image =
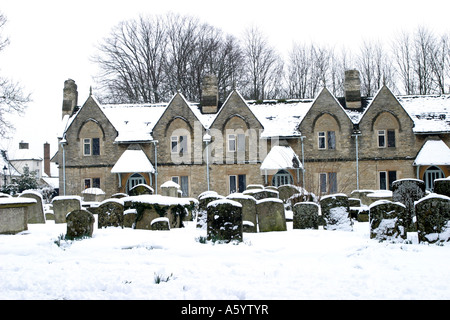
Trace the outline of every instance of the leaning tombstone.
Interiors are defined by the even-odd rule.
[[[67,228],[66,239],[71,239],[87,237],[92,237],[94,226],[95,219],[92,213],[84,209],[79,210],[75,210],[68,213],[66,218],[67,224]]]
[[[81,210],[81,197],[77,196],[56,196],[52,201],[55,218],[55,223],[66,223],[66,215],[70,212],[76,210]]]
[[[242,205],[238,202],[227,199],[218,199],[207,204],[207,240],[220,241],[226,242],[235,241],[241,242],[243,238],[243,234]]]
[[[256,201],[256,209],[258,221],[259,232],[282,231],[287,231],[285,212],[283,201],[281,199],[273,198],[267,198]]]
[[[318,229],[319,223],[319,205],[313,202],[299,202],[294,205],[293,210],[293,229]]]
[[[407,231],[417,231],[416,226],[413,222],[413,219],[415,215],[414,202],[424,197],[425,195],[425,185],[424,181],[417,179],[401,179],[393,182],[392,185],[393,191],[392,202],[399,202],[404,204],[406,208],[406,222]]]
[[[25,190],[18,196],[21,197],[30,198],[36,200],[36,204],[28,208],[28,223],[32,224],[36,224],[45,223],[45,217],[43,203],[43,199],[42,195],[38,192],[30,190]]]
[[[350,215],[349,208],[348,199],[347,195],[343,194],[334,194],[325,196],[320,199],[320,204],[323,220],[324,218],[324,230],[330,230],[353,231],[353,224]]]
[[[450,197],[450,177],[446,177],[448,178],[444,178],[436,179],[434,181],[434,192],[438,194],[444,195]]]
[[[112,226],[113,227],[123,227],[124,213],[124,204],[122,200],[118,199],[107,199],[101,203],[98,207],[98,228],[108,227]]]
[[[252,233],[257,232],[257,224],[256,203],[256,199],[249,195],[245,195],[241,193],[232,193],[226,198],[240,203],[242,206],[242,216],[244,227],[244,232],[248,232]]]
[[[431,194],[415,202],[415,210],[417,221],[418,236],[419,242],[427,242],[431,243],[440,242],[446,242],[450,241],[450,197],[438,194]]]
[[[376,239],[380,241],[392,241],[394,242],[406,240],[407,236],[407,231],[405,225],[406,211],[406,207],[404,204],[397,202],[393,202],[386,200],[379,200],[369,206],[369,213],[370,235],[370,239]]]

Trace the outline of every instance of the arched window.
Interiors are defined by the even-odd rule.
[[[282,185],[289,184],[293,184],[293,178],[291,174],[285,170],[280,170],[273,176],[272,181],[272,185],[278,187]]]
[[[443,178],[445,177],[443,171],[439,168],[435,166],[431,166],[426,170],[424,174],[423,179],[425,183],[426,189],[432,192],[434,188],[434,180],[436,179]]]
[[[133,173],[135,174],[131,175],[127,181],[126,186],[126,192],[128,193],[130,189],[139,184],[145,184],[146,182],[145,178],[140,174],[138,173]]]

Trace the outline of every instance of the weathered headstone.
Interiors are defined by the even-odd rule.
[[[227,199],[218,199],[207,204],[207,239],[209,240],[229,242],[232,241],[243,241],[242,205],[238,202]]]
[[[404,204],[406,208],[406,216],[405,220],[407,231],[416,231],[416,225],[412,222],[415,215],[414,202],[424,197],[425,195],[425,185],[424,181],[416,179],[401,179],[393,182],[392,185],[393,191],[392,202],[399,202]]]
[[[129,191],[129,195],[132,196],[144,195],[147,194],[152,195],[154,192],[153,188],[145,184],[139,184],[130,189]]]
[[[244,232],[253,232],[251,233],[257,232],[257,222],[256,203],[256,199],[249,195],[245,195],[241,193],[232,193],[226,198],[240,203],[242,206],[242,218],[244,222],[245,228]]]
[[[369,205],[373,202],[370,198],[366,197],[370,194],[374,193],[374,190],[353,190],[351,193],[350,197],[352,198],[356,198],[360,199],[361,203],[361,205]]]
[[[259,232],[282,231],[287,231],[285,212],[284,205],[281,199],[273,198],[268,198],[266,199],[258,200],[256,203],[256,210],[258,218],[258,222]]]
[[[81,198],[78,196],[56,196],[52,201],[55,218],[55,223],[66,223],[66,215],[70,212],[76,210],[81,210]]]
[[[110,226],[117,227],[123,227],[124,213],[124,205],[122,200],[118,199],[107,199],[101,203],[98,207],[98,229],[105,227],[105,228]]]
[[[95,219],[92,213],[86,210],[82,209],[83,210],[75,210],[68,213],[66,218],[67,224],[67,228],[66,239],[72,239],[86,237],[92,237],[94,226]]]
[[[153,219],[151,222],[151,230],[159,231],[163,231],[170,230],[170,223],[168,218],[164,217],[160,217],[160,218]]]
[[[243,194],[252,196],[253,197],[257,200],[265,199],[270,198],[279,198],[279,194],[278,191],[267,189],[251,189],[249,190],[245,190],[243,193]]]
[[[171,180],[167,181],[161,185],[161,195],[165,196],[178,197],[178,192],[180,189],[180,188],[179,184],[176,183]]]
[[[207,206],[210,202],[221,199],[224,199],[224,197],[220,195],[217,194],[217,192],[211,191],[210,191],[200,194],[198,200],[199,200],[197,216],[196,227],[202,229],[206,229],[207,225]]]
[[[282,185],[278,187],[279,197],[285,204],[289,198],[295,194],[301,193],[301,189],[294,185],[286,184],[288,185]]]
[[[450,241],[450,197],[437,194],[431,194],[415,202],[415,211],[417,220],[418,238],[420,242],[427,242],[431,243],[440,242],[445,242]]]
[[[81,193],[82,196],[84,201],[89,202],[100,202],[104,200],[105,198],[105,193],[102,189],[94,187],[93,187],[83,190]]]
[[[0,234],[15,234],[22,231],[28,230],[28,208],[36,204],[36,202],[34,199],[26,198],[16,198],[11,197],[7,198],[0,198]]]
[[[353,224],[350,215],[347,195],[343,194],[331,194],[333,195],[328,195],[321,198],[320,203],[321,210],[324,221],[325,222],[324,227],[325,230],[332,230],[353,231]]]
[[[402,203],[385,200],[379,200],[369,206],[370,214],[369,213],[370,233],[370,238],[382,241],[386,240],[389,241],[404,241],[407,237],[407,231],[405,226],[406,208]]]
[[[133,228],[136,220],[136,216],[137,214],[136,209],[126,209],[128,210],[124,210],[124,213],[123,226],[127,228]]]
[[[22,193],[18,196],[21,197],[30,198],[36,200],[36,204],[28,208],[28,223],[32,224],[36,224],[45,223],[45,218],[43,204],[43,198],[41,194],[37,192],[29,190],[27,190]]]
[[[319,223],[319,205],[315,203],[311,202],[299,202],[294,205],[293,210],[293,229],[318,229]]]
[[[434,181],[434,192],[438,194],[444,195],[450,197],[450,177],[446,177],[448,178],[436,179]]]

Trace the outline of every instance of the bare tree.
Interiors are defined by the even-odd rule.
[[[281,59],[273,47],[270,46],[267,39],[257,27],[251,27],[245,31],[243,49],[245,57],[245,70],[249,80],[248,96],[252,99],[265,99],[276,95],[276,88],[283,79],[283,64]]]
[[[0,76],[0,134],[4,137],[15,127],[8,121],[7,116],[10,114],[19,113],[23,113],[27,105],[31,100],[29,94],[25,94],[23,89],[20,84],[10,79]],[[9,39],[3,33],[5,25],[7,21],[6,17],[0,12],[0,51],[4,49],[9,43]]]

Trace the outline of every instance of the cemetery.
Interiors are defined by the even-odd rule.
[[[233,266],[230,276],[240,272],[248,273],[238,265],[254,265],[244,257],[261,252],[259,263],[271,265],[275,263],[291,268],[291,262],[269,258],[276,252],[276,256],[298,263],[308,257],[310,250],[317,250],[317,255],[323,256],[325,249],[328,256],[341,242],[348,244],[366,240],[366,245],[360,245],[351,255],[359,256],[363,252],[370,257],[367,242],[376,255],[384,255],[391,250],[408,250],[413,252],[432,245],[438,250],[445,250],[450,240],[450,196],[443,194],[425,192],[423,183],[413,178],[395,181],[392,193],[373,190],[355,190],[348,196],[341,193],[317,197],[294,185],[284,185],[278,188],[255,185],[240,193],[221,195],[214,191],[205,191],[196,198],[184,198],[180,196],[179,187],[176,183],[167,183],[160,194],[155,194],[152,188],[141,185],[134,189],[132,194],[115,194],[110,198],[97,201],[87,201],[81,196],[59,196],[54,198],[51,204],[44,204],[38,194],[28,191],[16,197],[4,195],[0,198],[0,244],[11,236],[23,239],[33,234],[35,226],[41,229],[55,227],[63,232],[53,238],[53,246],[78,260],[75,248],[85,248],[89,251],[93,241],[108,240],[108,247],[104,241],[102,247],[122,252],[114,259],[109,252],[107,259],[113,259],[121,266],[120,255],[137,253],[143,259],[150,254],[159,256],[170,248],[170,260],[157,260],[163,272],[154,276],[176,282],[176,275],[185,274],[178,269],[167,271],[162,265],[172,265],[169,261],[198,256],[198,264],[191,262],[190,275],[193,268],[204,270],[199,261],[210,261],[215,268],[224,268],[211,261],[218,261]],[[327,274],[321,276],[330,277],[334,273],[328,268],[333,268],[331,255],[327,260]],[[191,293],[195,299],[211,297],[199,292]],[[235,253],[241,262],[225,262],[226,256],[233,261]],[[347,280],[350,286],[358,286],[351,275]],[[307,297],[325,297],[314,290]],[[286,298],[284,291],[280,289],[274,296]],[[121,298],[126,296],[110,292],[110,297]],[[302,242],[307,238],[316,239],[314,244]],[[445,185],[450,179],[440,179],[437,184]],[[364,267],[365,262],[355,262],[358,269]],[[205,256],[201,253],[209,247],[212,251]],[[285,246],[291,249],[285,255],[281,254]],[[255,292],[248,298],[263,297]],[[104,238],[106,234],[112,234],[114,238]],[[98,251],[91,254],[105,257]],[[68,295],[72,299],[81,297],[76,295]],[[242,297],[234,291],[233,297]],[[254,245],[264,249],[254,250]],[[373,293],[368,297],[380,297]],[[280,270],[281,282],[284,272]],[[444,187],[435,190],[448,190]]]

